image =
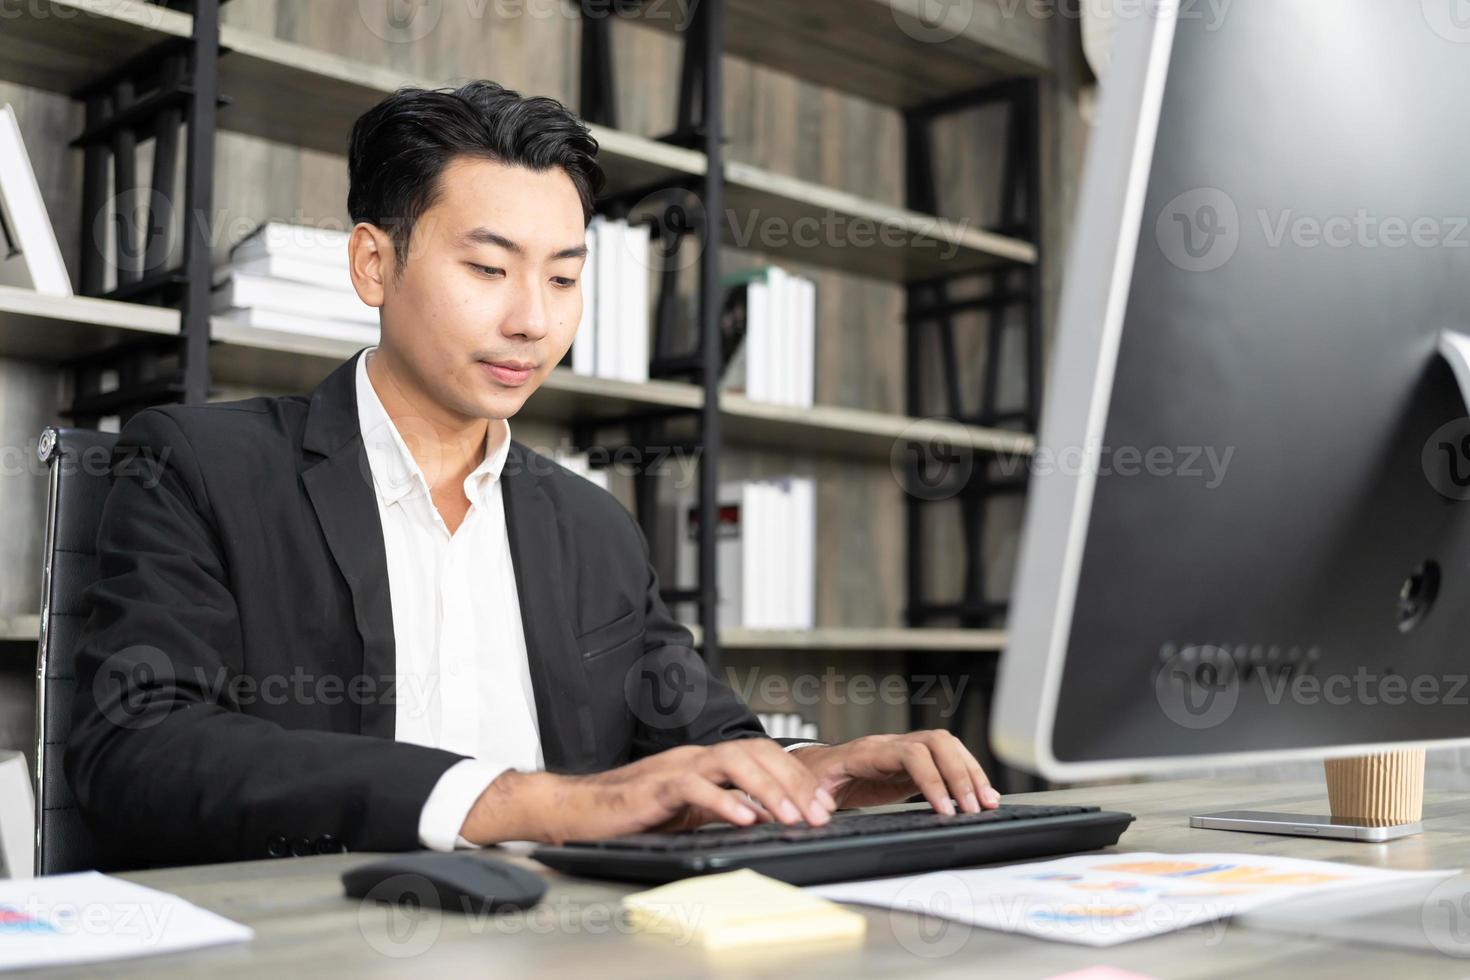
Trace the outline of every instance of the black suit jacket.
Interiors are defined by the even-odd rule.
[[[395,643],[384,542],[356,407],[355,371],[358,354],[338,367],[311,394],[148,409],[131,418],[119,434],[98,541],[100,577],[88,590],[89,618],[78,642],[76,699],[64,767],[89,829],[125,864],[219,861],[343,849],[416,849],[419,812],[436,781],[461,755],[395,741]],[[602,771],[678,744],[766,735],[756,719],[728,687],[711,677],[662,600],[644,535],[623,506],[596,486],[513,440],[500,479],[546,767],[559,772]]]

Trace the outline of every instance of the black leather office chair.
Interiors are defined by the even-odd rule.
[[[38,651],[38,729],[36,767],[36,874],[51,874],[106,867],[105,855],[85,827],[63,771],[63,751],[70,727],[75,676],[74,663],[76,646],[88,612],[82,605],[82,593],[97,575],[96,541],[104,502],[111,486],[109,461],[117,435],[87,429],[47,427],[39,439],[38,454],[50,469],[43,563],[40,641]]]

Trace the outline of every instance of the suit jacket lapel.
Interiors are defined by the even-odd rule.
[[[396,652],[385,547],[370,468],[362,441],[356,395],[356,364],[361,352],[334,370],[312,393],[303,440],[302,480],[334,558],[351,592],[355,622],[363,643],[362,674],[369,678],[368,695],[361,706],[360,733],[392,739],[396,730],[396,691],[390,686],[396,672]]]
[[[513,441],[500,477],[510,549],[516,579],[545,765],[551,771],[578,772],[592,765],[596,746],[587,682],[566,605],[561,560],[563,542],[553,503],[527,463],[526,448]]]

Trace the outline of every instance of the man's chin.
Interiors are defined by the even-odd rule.
[[[481,417],[511,419],[520,411],[530,396],[540,386],[534,382],[529,382],[524,386],[512,389],[504,388],[482,396],[479,400],[482,410]]]

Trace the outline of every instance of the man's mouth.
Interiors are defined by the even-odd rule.
[[[526,383],[534,373],[535,367],[534,362],[515,360],[500,360],[498,361],[480,361],[479,364],[497,381],[506,386],[517,387]]]

